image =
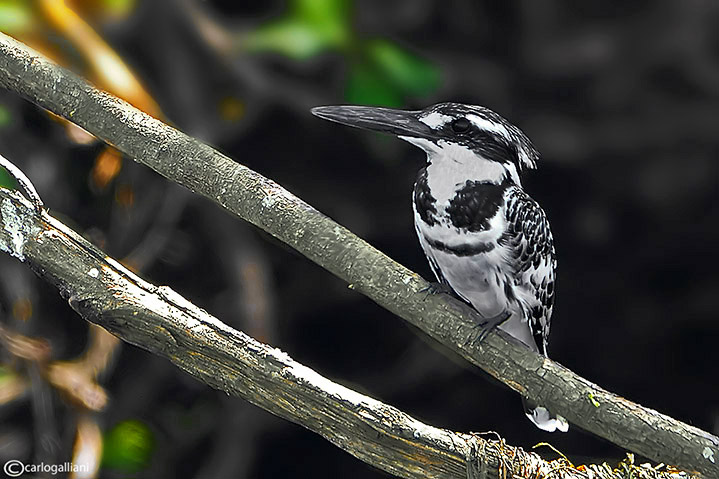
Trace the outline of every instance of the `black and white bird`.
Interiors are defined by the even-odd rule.
[[[523,132],[496,113],[484,107],[453,103],[442,103],[417,111],[410,111],[364,106],[323,106],[311,110],[318,117],[351,126],[393,134],[425,151],[427,155],[427,166],[419,171],[413,194],[414,221],[420,244],[438,280],[475,308],[493,326],[498,326],[534,350],[546,355],[553,306],[556,261],[552,235],[547,217],[539,204],[523,190],[520,175],[524,170],[536,168],[538,153]],[[568,425],[565,419],[525,400],[525,413],[538,427],[547,431],[568,431]]]

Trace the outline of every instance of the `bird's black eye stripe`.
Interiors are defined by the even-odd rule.
[[[497,162],[518,164],[519,160],[516,146],[507,142],[499,136],[489,132],[481,131],[472,135],[472,138],[475,143],[474,151],[479,155]]]
[[[451,127],[454,132],[459,133],[467,132],[470,129],[471,125],[470,121],[465,118],[461,118],[451,121]]]

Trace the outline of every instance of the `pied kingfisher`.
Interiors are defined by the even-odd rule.
[[[437,279],[476,309],[487,321],[488,327],[498,326],[534,350],[546,354],[553,305],[556,261],[552,235],[544,210],[521,187],[520,172],[535,168],[538,153],[523,132],[496,113],[484,107],[453,103],[442,103],[417,111],[359,106],[326,106],[312,109],[312,113],[321,118],[351,126],[393,134],[425,151],[427,155],[427,167],[420,170],[414,187],[413,204],[415,227],[422,248]],[[569,430],[565,419],[525,400],[525,413],[538,427],[546,431]]]

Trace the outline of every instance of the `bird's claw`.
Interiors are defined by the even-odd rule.
[[[448,294],[454,296],[455,294],[451,287],[443,283],[437,282],[430,282],[427,286],[419,290],[420,293],[426,293],[424,300],[430,295],[443,294]]]
[[[481,328],[482,330],[476,340],[479,345],[485,340],[489,333],[502,324],[510,318],[511,314],[510,312],[505,310],[497,315],[489,317],[483,317],[481,322],[478,322],[474,328]]]
[[[512,314],[506,310],[494,316],[486,317],[482,316],[481,321],[477,322],[474,327],[476,329],[481,327],[481,331],[476,341],[479,345],[485,340],[489,333],[509,319]],[[461,300],[450,286],[444,283],[438,282],[430,282],[427,286],[419,290],[419,293],[426,293],[424,300],[430,295],[441,294],[448,294]]]

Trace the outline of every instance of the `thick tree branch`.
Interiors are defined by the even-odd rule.
[[[305,426],[356,457],[393,474],[409,478],[540,477],[588,479],[619,479],[629,477],[645,477],[649,479],[680,479],[676,471],[657,471],[648,466],[626,465],[628,469],[615,471],[604,465],[577,469],[564,460],[546,462],[537,455],[507,445],[501,440],[488,440],[476,435],[457,433],[424,424],[397,409],[332,382],[293,360],[286,354],[229,327],[166,287],[157,287],[141,279],[44,211],[40,211],[18,192],[0,188],[0,248],[24,262],[56,287],[82,317],[103,327],[124,340],[167,358],[180,368],[213,387],[243,398],[277,415]]]
[[[121,100],[96,89],[77,76],[57,66],[16,40],[0,34],[0,84],[80,126],[168,178],[211,199],[233,213],[263,229],[346,281],[356,290],[413,324],[520,393],[562,415],[574,424],[614,443],[653,459],[703,473],[710,477],[719,477],[719,439],[701,430],[619,397],[580,377],[564,367],[531,352],[502,332],[492,334],[480,345],[476,343],[475,313],[444,295],[427,295],[421,292],[428,284],[416,274],[395,262],[272,181],[235,162],[206,145],[137,110]]]

